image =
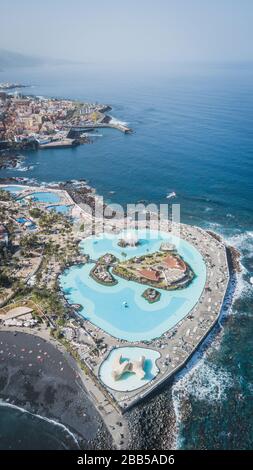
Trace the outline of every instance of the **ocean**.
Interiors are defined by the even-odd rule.
[[[1,81],[19,81],[33,86],[23,92],[40,95],[70,98],[110,104],[112,108],[111,115],[128,124],[135,132],[130,135],[125,135],[116,130],[102,130],[102,137],[94,137],[93,143],[70,149],[26,152],[24,161],[19,169],[1,171],[0,176],[14,176],[31,178],[40,183],[84,178],[108,201],[122,204],[133,203],[142,200],[159,204],[168,202],[167,194],[175,190],[177,197],[171,201],[181,204],[181,221],[217,231],[241,252],[242,272],[239,277],[232,308],[219,333],[215,336],[206,353],[183,375],[172,386],[173,403],[177,411],[178,447],[186,449],[201,448],[244,449],[253,448],[253,436],[252,402],[253,394],[253,367],[252,363],[253,343],[252,288],[249,277],[253,275],[253,214],[252,210],[253,182],[253,131],[252,120],[253,98],[253,65],[245,63],[221,64],[207,64],[155,64],[118,67],[114,64],[98,65],[93,64],[10,70],[0,73]]]
[[[76,436],[67,428],[63,425],[52,420],[26,411],[22,408],[0,401],[0,450],[34,450],[38,449],[45,450],[75,450],[80,448]]]

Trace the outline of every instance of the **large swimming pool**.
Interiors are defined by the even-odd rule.
[[[57,193],[53,192],[35,192],[23,197],[26,198],[31,198],[35,201],[43,203],[50,204],[59,203],[61,199],[61,198]]]
[[[157,251],[160,247],[161,241],[165,240],[176,245],[179,253],[192,268],[196,274],[195,278],[187,288],[175,291],[167,291],[161,290],[161,300],[150,305],[142,296],[145,286],[132,281],[128,281],[116,276],[118,284],[114,286],[104,286],[98,283],[88,275],[94,264],[87,264],[80,266],[74,266],[65,271],[60,278],[60,283],[65,296],[71,304],[78,304],[82,305],[81,315],[105,331],[115,337],[132,342],[137,341],[149,340],[159,337],[187,315],[197,302],[205,285],[206,275],[206,269],[204,261],[197,249],[187,242],[164,232],[155,233],[151,231],[148,236],[146,232],[140,231],[137,235],[141,243],[136,247],[120,248],[117,243],[121,235],[104,235],[88,238],[82,241],[80,245],[83,253],[89,254],[92,259],[96,259],[109,252],[121,259],[126,259],[134,256]],[[124,307],[126,302],[128,307]]]

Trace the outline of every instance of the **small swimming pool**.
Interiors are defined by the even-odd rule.
[[[155,378],[159,371],[159,370],[156,364],[157,359],[160,357],[160,353],[152,349],[137,347],[123,347],[121,348],[116,348],[111,351],[108,356],[101,365],[99,371],[99,379],[108,387],[117,391],[133,391],[145,385],[153,379]],[[144,367],[145,375],[143,379],[142,379],[135,374],[130,372],[127,372],[122,375],[120,379],[116,380],[112,377],[113,364],[116,358],[121,355],[122,356],[121,363],[127,360],[134,361],[139,360],[143,355],[145,358]]]
[[[16,221],[20,224],[24,224],[28,222],[28,223],[32,222],[28,219],[23,217],[19,217],[21,218],[17,218]]]
[[[47,206],[47,209],[50,211],[54,211],[58,213],[65,214],[63,215],[68,215],[70,211],[72,206],[62,205],[50,205],[52,206]]]
[[[26,228],[29,230],[35,230],[37,227],[35,223],[31,220],[24,217],[19,217],[21,218],[17,218],[16,221],[17,222],[22,225],[26,224]]]
[[[195,274],[195,278],[188,287],[178,290],[167,291],[156,289],[162,294],[159,301],[151,304],[146,301],[142,295],[147,286],[115,276],[119,283],[112,286],[105,286],[96,282],[89,274],[94,265],[90,263],[81,266],[75,265],[66,270],[60,277],[60,285],[65,296],[70,304],[80,304],[82,308],[80,314],[86,319],[113,336],[130,342],[150,340],[157,338],[173,327],[188,314],[197,302],[204,288],[206,279],[206,269],[204,260],[198,250],[188,242],[165,232],[147,236],[145,232],[141,231],[137,233],[139,245],[135,247],[120,248],[118,241],[122,234],[94,236],[83,240],[80,245],[82,252],[89,255],[91,259],[95,260],[106,253],[110,253],[121,259],[127,259],[144,254],[158,251],[162,241],[166,241],[177,246],[178,252],[192,268]]]
[[[24,196],[25,200],[27,198],[31,198],[35,201],[47,204],[47,203],[50,204],[58,203],[61,201],[61,197],[56,193],[47,191],[49,192],[35,192],[30,194],[26,196]]]
[[[0,189],[2,189],[9,192],[16,194],[23,191],[28,188],[22,186],[18,186],[13,185],[9,186],[1,186]]]

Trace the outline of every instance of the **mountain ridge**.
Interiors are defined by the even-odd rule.
[[[16,52],[0,48],[0,72],[10,68],[25,67],[31,67],[43,65],[54,65],[75,64],[82,62],[77,62],[65,59],[57,59],[46,57],[36,56],[23,54],[19,52]]]

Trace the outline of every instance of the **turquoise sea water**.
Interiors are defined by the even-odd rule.
[[[150,202],[167,203],[166,195],[173,190],[178,195],[173,201],[181,204],[182,221],[214,229],[240,250],[244,269],[238,287],[232,312],[220,336],[209,349],[209,353],[190,374],[186,375],[183,382],[179,382],[176,389],[180,440],[182,448],[253,448],[252,394],[253,386],[253,348],[252,287],[249,280],[253,273],[253,217],[252,206],[253,184],[253,131],[252,120],[253,98],[253,64],[202,64],[139,66],[118,68],[109,64],[102,67],[94,64],[65,68],[40,68],[12,70],[1,73],[1,81],[18,81],[32,84],[31,93],[100,101],[112,104],[111,114],[128,123],[136,133],[127,136],[113,130],[102,131],[103,137],[95,140],[94,144],[69,149],[26,152],[24,165],[31,169],[22,173],[18,170],[2,170],[0,176],[23,176],[44,182],[84,178],[89,180],[106,199],[124,204],[144,199]],[[183,419],[181,410],[187,400],[188,415]]]
[[[133,248],[129,247],[123,249],[126,256],[122,256],[122,249],[117,243],[123,234],[108,236],[104,235],[83,240],[81,247],[83,253],[88,254],[91,259],[95,260],[107,253],[111,253],[122,260],[158,251],[163,240],[175,244],[179,253],[192,268],[196,276],[190,285],[184,289],[171,291],[159,290],[161,297],[159,301],[151,305],[141,295],[148,286],[123,279],[115,275],[118,282],[115,286],[104,286],[96,282],[89,274],[94,265],[89,263],[82,266],[74,266],[64,272],[60,279],[60,284],[66,298],[73,304],[80,304],[83,308],[79,313],[94,324],[115,337],[132,342],[150,340],[160,336],[166,331],[174,326],[190,311],[197,302],[205,285],[206,273],[205,264],[201,255],[191,244],[174,236],[169,236],[164,232],[160,232],[158,240],[155,232],[136,231],[139,242],[138,246]]]

